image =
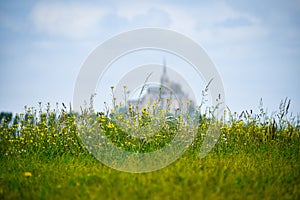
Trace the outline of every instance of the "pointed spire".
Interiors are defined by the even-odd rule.
[[[163,61],[163,76],[166,76],[166,60],[164,56]]]
[[[166,60],[164,56],[163,61],[163,72],[161,76],[161,85],[165,85],[164,84],[167,80],[167,71]]]

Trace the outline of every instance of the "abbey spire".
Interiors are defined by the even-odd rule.
[[[162,83],[160,83],[162,86],[169,82],[167,75],[167,71],[166,60],[164,57],[163,62],[163,72],[161,76],[161,80],[159,81]]]

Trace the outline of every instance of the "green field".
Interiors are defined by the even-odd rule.
[[[157,171],[146,173],[129,173],[118,171],[104,165],[92,156],[83,145],[79,135],[79,125],[76,120],[78,116],[66,109],[50,109],[49,105],[44,108],[26,108],[25,112],[11,117],[2,117],[0,125],[0,199],[300,199],[300,126],[299,117],[293,117],[288,111],[289,103],[285,100],[280,106],[280,110],[269,117],[262,108],[258,114],[247,111],[238,114],[227,111],[222,122],[221,133],[217,143],[211,152],[205,157],[200,159],[198,154],[207,129],[214,122],[207,116],[202,116],[196,130],[196,138],[181,158],[170,165]],[[126,131],[122,131],[108,113],[94,114],[100,128],[112,142],[120,148],[134,152],[149,152],[154,151],[169,143],[176,133],[180,132],[181,121],[174,117],[172,123],[162,120],[163,128],[146,140],[141,141],[129,136]],[[151,125],[151,116],[146,109],[141,111],[140,116],[141,121],[138,125],[141,130],[146,127]]]

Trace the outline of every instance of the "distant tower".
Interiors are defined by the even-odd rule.
[[[167,71],[166,60],[164,57],[163,62],[163,72],[161,77],[161,81],[159,82],[161,82],[161,86],[163,86],[167,83],[169,82],[167,75]]]
[[[165,108],[166,104],[166,98],[168,98],[168,93],[169,93],[167,88],[165,87],[168,87],[169,83],[169,78],[168,80],[167,71],[166,60],[164,57],[163,62],[163,71],[161,77],[160,84],[161,90],[159,98],[160,98],[160,103],[162,108]]]

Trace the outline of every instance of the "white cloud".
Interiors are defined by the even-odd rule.
[[[259,18],[247,13],[243,13],[234,9],[225,3],[221,2],[222,3],[217,3],[208,5],[204,7],[200,7],[199,12],[200,13],[197,18],[198,21],[197,28],[201,36],[203,41],[206,41],[210,43],[226,43],[241,42],[250,41],[253,39],[260,37],[264,37],[268,33],[267,29],[263,27],[259,19]]]
[[[194,6],[182,4],[158,3],[153,2],[149,3],[141,2],[143,3],[137,2],[134,5],[121,3],[117,7],[117,14],[135,25],[134,22],[142,16],[152,17],[146,13],[153,8],[165,13],[170,20],[169,24],[160,27],[169,28],[187,35],[197,41],[204,41],[211,44],[233,42],[248,41],[258,37],[263,37],[269,32],[261,24],[260,19],[253,15],[236,10],[228,4],[223,2],[219,2],[208,4],[203,4],[199,3]],[[153,24],[159,26],[160,23]],[[230,21],[231,26],[228,25]]]
[[[142,16],[145,19],[146,16],[150,19],[144,21],[145,26],[149,26],[165,28],[169,28],[176,31],[189,35],[191,38],[195,33],[196,21],[194,17],[184,10],[177,5],[173,5],[169,3],[159,2],[160,3],[154,2],[136,2],[135,4],[131,4],[119,3],[117,7],[117,15],[124,18],[128,20],[131,26],[141,26],[142,23],[135,23],[140,21]],[[161,18],[154,17],[151,15],[151,11],[157,11],[161,13]]]
[[[196,27],[197,22],[195,18],[189,13],[185,10],[180,8],[180,7],[175,6],[171,6],[165,5],[163,9],[165,9],[168,14],[169,14],[172,21],[171,24],[170,28],[172,29],[188,35],[192,37],[196,35],[195,29]]]
[[[31,18],[37,31],[51,35],[56,35],[68,37],[73,38],[83,38],[88,36],[97,29],[97,26],[101,20],[102,17],[107,13],[107,9],[102,7],[93,5],[85,4],[74,3],[70,4],[62,3],[40,3],[33,7],[31,14]]]
[[[261,26],[259,19],[248,14],[239,12],[224,2],[208,4],[198,4],[194,7],[189,5],[151,2],[137,2],[131,4],[118,2],[114,7],[115,10],[95,4],[79,3],[41,3],[36,5],[32,10],[31,17],[37,31],[51,35],[63,36],[71,38],[85,38],[91,35],[95,35],[100,31],[111,32],[110,27],[102,23],[106,16],[119,17],[119,19],[124,19],[121,26],[125,29],[150,26],[169,28],[187,35],[197,41],[205,41],[205,43],[233,42],[234,41],[249,40],[253,38],[266,35],[267,33],[266,29]],[[234,21],[242,20],[249,23],[247,25],[230,27],[225,25],[229,20]]]
[[[131,20],[136,17],[140,15],[144,15],[147,13],[148,9],[154,6],[154,4],[145,3],[145,2],[142,3],[138,2],[140,3],[131,4],[121,3],[117,5],[116,10],[116,14],[120,16],[125,18],[130,21]]]
[[[146,14],[139,15],[131,19],[130,24],[135,25],[133,26],[151,27],[155,26],[158,27],[166,27],[170,25],[170,20],[171,22],[169,15],[164,11],[160,9],[154,8],[150,8],[147,12]]]

